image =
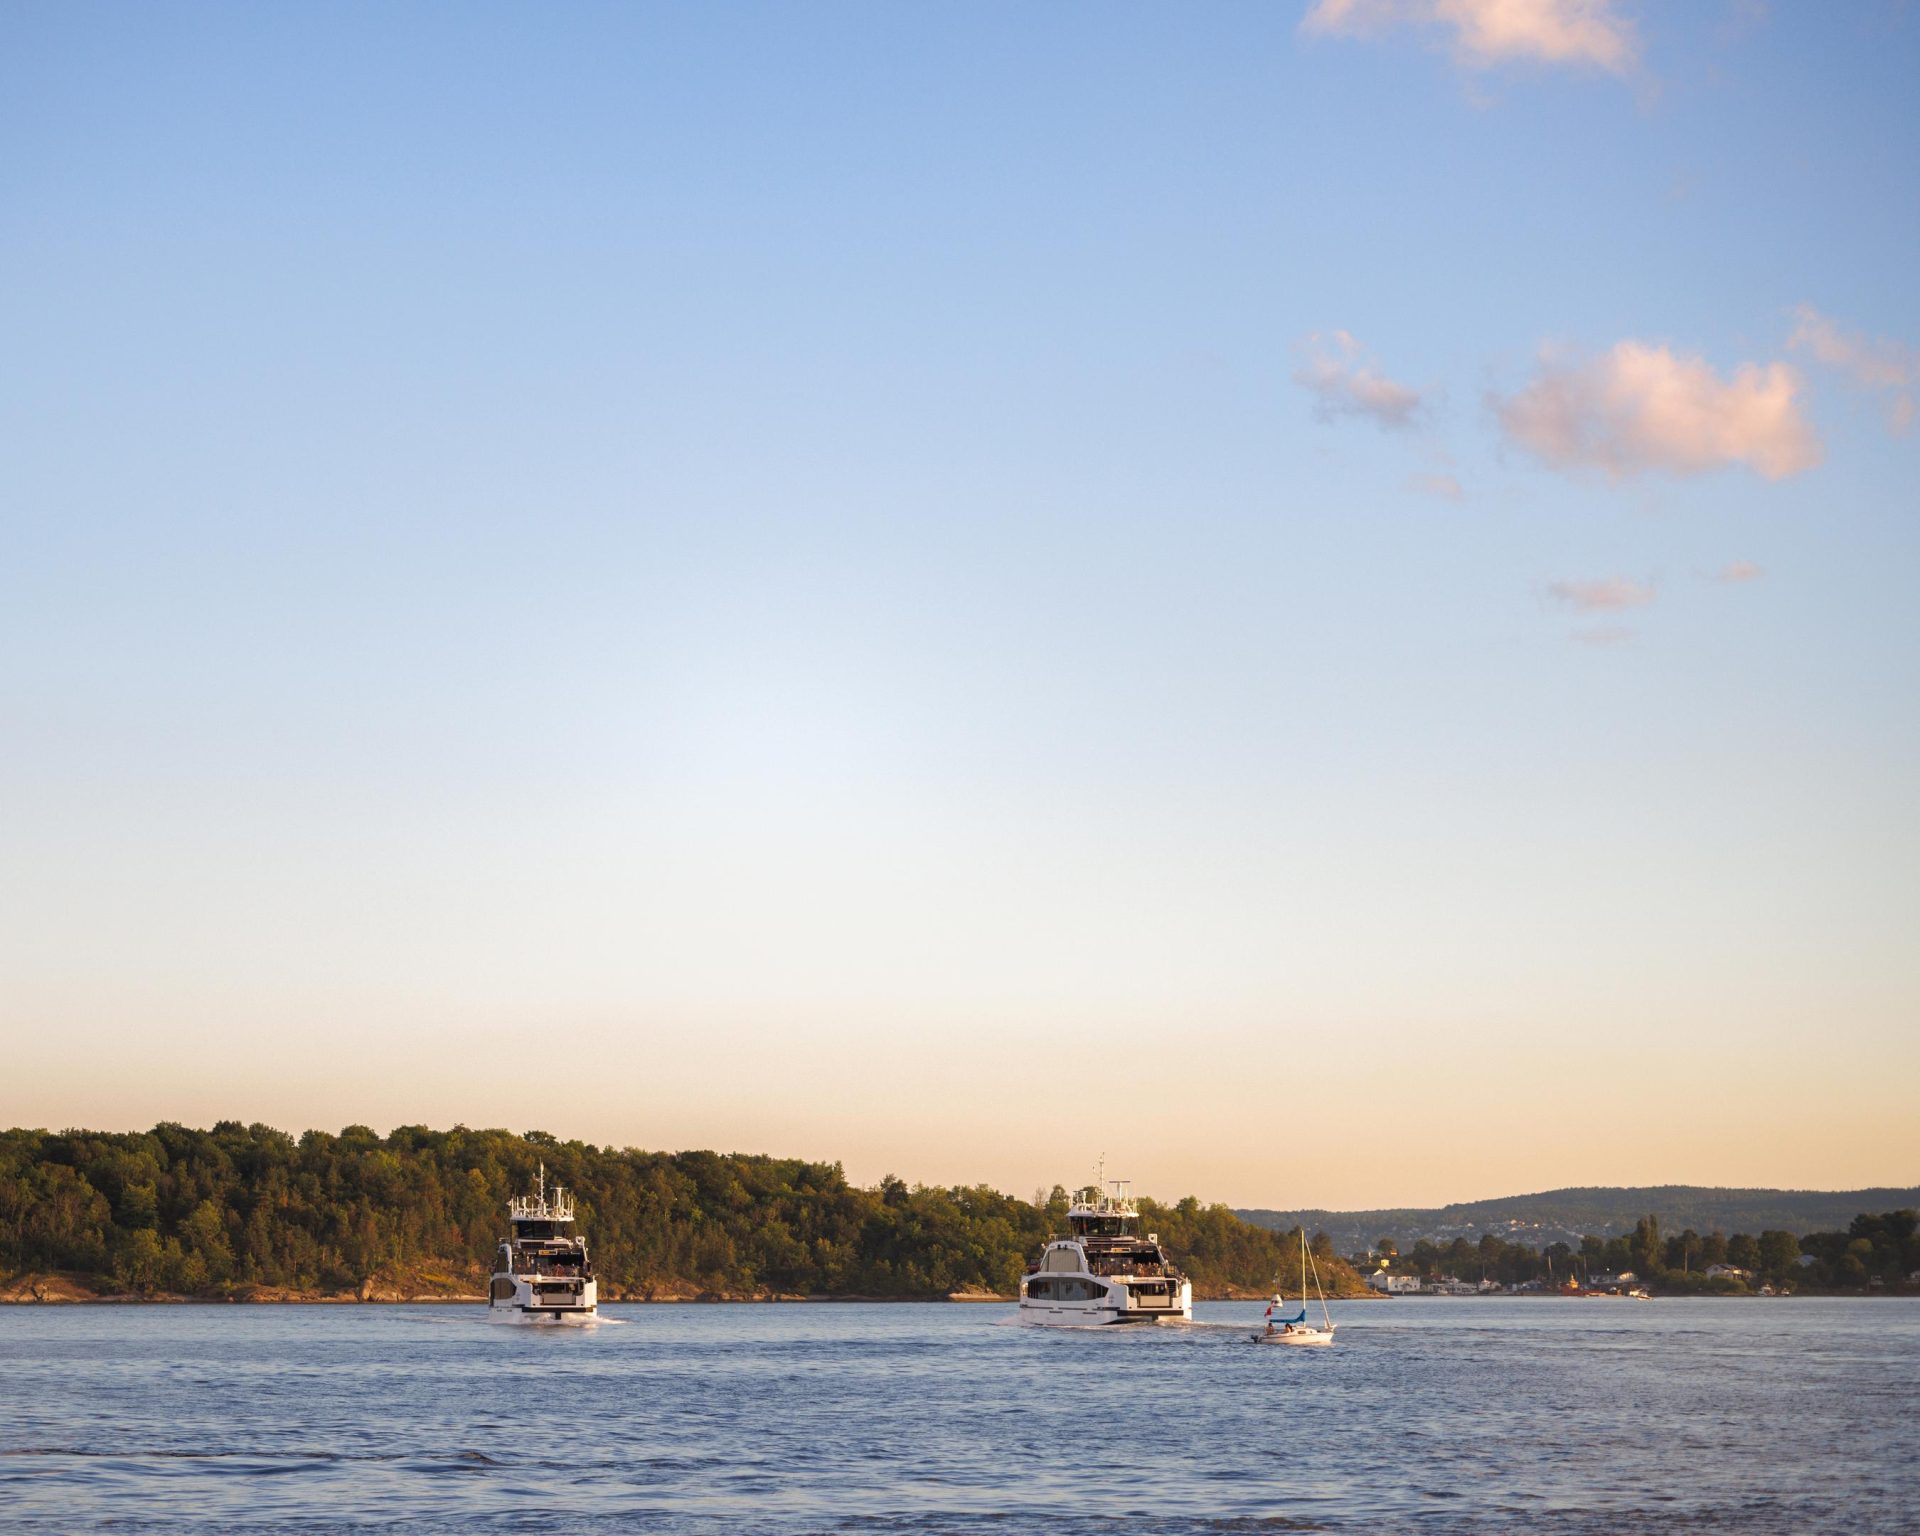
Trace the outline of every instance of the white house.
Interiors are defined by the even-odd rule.
[[[1748,1271],[1742,1268],[1725,1264],[1711,1264],[1706,1267],[1705,1276],[1710,1279],[1723,1277],[1740,1281],[1744,1281],[1750,1278]]]

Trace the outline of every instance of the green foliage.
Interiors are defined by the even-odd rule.
[[[532,1187],[543,1161],[549,1180],[572,1188],[606,1293],[939,1296],[958,1289],[1010,1293],[1041,1244],[1064,1227],[1066,1193],[1056,1187],[1040,1202],[1021,1201],[985,1187],[916,1188],[890,1176],[873,1190],[851,1186],[839,1165],[700,1150],[671,1154],[597,1147],[539,1132],[399,1127],[383,1138],[363,1125],[299,1136],[228,1121],[205,1132],[167,1123],[141,1135],[0,1131],[0,1272],[77,1271],[128,1293],[216,1293],[251,1285],[344,1292],[382,1275],[444,1271],[477,1285],[505,1228],[505,1200]],[[1171,1207],[1143,1201],[1143,1214],[1201,1290],[1261,1289],[1297,1266],[1298,1237],[1248,1226],[1226,1208],[1186,1199]],[[1321,1269],[1330,1289],[1354,1289],[1357,1280],[1336,1260]]]
[[[1640,1218],[1628,1243],[1631,1263],[1636,1273],[1651,1274],[1660,1266],[1662,1254],[1658,1219],[1651,1214]]]
[[[1911,1286],[1920,1269],[1920,1236],[1915,1235],[1920,1215],[1910,1208],[1882,1213],[1856,1215],[1846,1232],[1811,1233],[1799,1240],[1802,1253],[1813,1261],[1799,1271],[1808,1281],[1840,1289],[1881,1289]]]

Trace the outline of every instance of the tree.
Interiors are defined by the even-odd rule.
[[[1641,1274],[1651,1275],[1660,1268],[1661,1246],[1658,1222],[1656,1215],[1649,1214],[1640,1218],[1628,1243],[1628,1248],[1632,1267]]]
[[[1758,1260],[1759,1268],[1768,1278],[1778,1280],[1790,1277],[1797,1267],[1801,1252],[1799,1240],[1794,1234],[1779,1229],[1761,1233],[1758,1245],[1759,1255]]]
[[[200,1202],[180,1226],[180,1236],[187,1252],[196,1256],[207,1280],[217,1283],[230,1279],[234,1265],[234,1256],[220,1208],[210,1198]]]

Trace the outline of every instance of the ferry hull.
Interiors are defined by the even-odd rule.
[[[491,1320],[532,1324],[555,1325],[576,1324],[593,1321],[597,1314],[597,1282],[592,1279],[555,1280],[548,1277],[497,1272],[491,1279],[489,1309]]]
[[[1121,1311],[1088,1307],[1074,1309],[1027,1306],[1022,1305],[1020,1321],[1025,1325],[1082,1328],[1093,1326],[1151,1326],[1162,1321],[1190,1321],[1190,1316],[1171,1309],[1143,1312]]]
[[[489,1321],[500,1323],[534,1326],[581,1326],[597,1321],[597,1307],[564,1308],[560,1309],[523,1307],[509,1304],[492,1304],[489,1308]]]

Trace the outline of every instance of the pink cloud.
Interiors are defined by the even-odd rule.
[[[1625,578],[1613,577],[1594,580],[1558,580],[1547,583],[1546,590],[1550,597],[1581,614],[1624,611],[1649,606],[1658,594],[1651,583],[1638,582]]]
[[[1770,479],[1783,479],[1817,465],[1824,455],[1820,440],[1800,409],[1801,376],[1787,363],[1743,364],[1724,380],[1701,358],[1676,354],[1666,346],[1625,339],[1597,358],[1578,360],[1543,354],[1535,379],[1514,395],[1490,400],[1508,437],[1554,469],[1596,469],[1617,480],[1653,469],[1685,476],[1743,464]]]
[[[1638,41],[1634,26],[1613,0],[1315,0],[1300,25],[1303,33],[1340,36],[1371,36],[1399,27],[1444,28],[1450,33],[1454,56],[1468,67],[1483,68],[1513,59],[1594,66],[1614,73],[1625,73],[1637,59]]]
[[[1802,305],[1795,310],[1796,325],[1788,343],[1790,349],[1806,352],[1823,365],[1841,372],[1862,388],[1888,391],[1888,426],[1896,436],[1911,429],[1916,413],[1915,391],[1920,385],[1920,351],[1895,341],[1842,331],[1835,322],[1809,305]]]
[[[1422,404],[1420,393],[1387,377],[1374,366],[1368,350],[1347,331],[1335,330],[1311,335],[1299,346],[1304,358],[1292,377],[1316,396],[1316,408],[1321,417],[1355,416],[1369,419],[1383,427],[1399,429],[1411,426]]]
[[[1737,584],[1750,582],[1760,579],[1764,574],[1763,568],[1756,564],[1746,560],[1737,559],[1729,562],[1716,574],[1715,580],[1727,584]]]

